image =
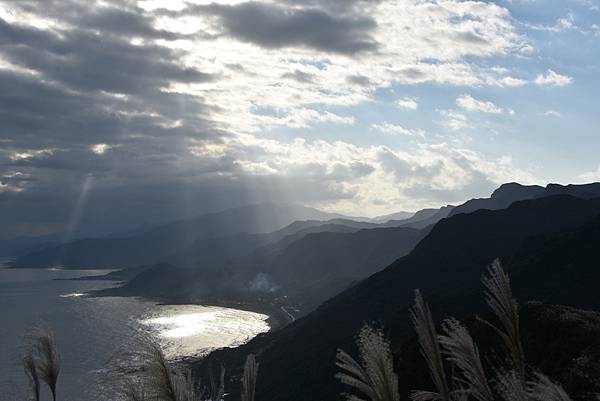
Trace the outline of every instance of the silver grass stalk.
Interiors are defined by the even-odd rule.
[[[343,350],[338,349],[336,365],[343,371],[335,375],[341,382],[357,390],[370,401],[399,401],[398,378],[394,371],[392,354],[389,343],[381,331],[366,325],[360,331],[357,342],[360,358],[360,363],[353,358]],[[349,395],[348,400],[360,401],[364,399],[354,395]]]
[[[519,307],[517,302],[513,297],[508,274],[503,270],[500,260],[496,259],[489,268],[487,275],[482,276],[482,282],[486,289],[485,293],[486,297],[486,301],[500,322],[501,327],[497,327],[489,322],[485,322],[497,332],[502,339],[509,352],[513,366],[521,381],[525,381],[525,362],[523,349],[520,338]]]
[[[258,364],[254,354],[248,355],[245,363],[244,368],[242,379],[242,388],[241,401],[255,401],[256,382],[258,370]]]
[[[195,397],[194,391],[190,376],[178,371],[171,366],[159,345],[153,341],[147,341],[142,348],[141,355],[144,357],[143,364],[146,374],[147,389],[150,396],[158,400],[165,401],[192,401]]]
[[[143,382],[137,382],[127,376],[126,378],[121,378],[118,383],[117,393],[120,395],[123,401],[147,401],[145,386]]]
[[[411,311],[411,318],[417,334],[421,349],[421,353],[427,364],[436,390],[435,392],[423,391],[413,391],[411,397],[413,401],[427,401],[432,400],[451,401],[451,396],[444,368],[443,361],[437,334],[433,320],[432,315],[419,290],[415,290],[415,304]]]
[[[225,394],[224,381],[225,383],[225,369],[222,365],[220,368],[219,380],[218,385],[215,379],[212,367],[209,367],[209,371],[210,387],[208,393],[208,399],[212,401],[218,401],[222,400]]]
[[[561,386],[553,382],[546,376],[538,372],[535,376],[535,380],[529,381],[528,391],[531,399],[537,401],[573,401]]]
[[[53,401],[56,401],[56,393],[61,364],[60,357],[56,344],[54,334],[48,330],[42,329],[35,329],[31,336],[31,342],[32,354],[36,368],[40,378],[47,384],[50,389],[52,395]]]
[[[33,394],[33,401],[40,401],[40,382],[34,358],[30,352],[23,359],[23,367],[26,375],[27,375],[31,390]]]
[[[530,401],[529,392],[525,382],[521,378],[517,372],[510,370],[510,371],[498,373],[496,380],[496,389],[501,399],[505,401]]]
[[[445,334],[438,337],[443,353],[446,357],[458,369],[459,374],[454,375],[454,380],[460,385],[466,387],[462,390],[455,391],[456,395],[461,394],[467,394],[479,401],[493,401],[494,397],[485,374],[478,349],[467,329],[460,322],[453,318],[446,320],[443,325]]]
[[[198,393],[190,371],[178,369],[171,365],[157,342],[150,338],[142,338],[134,349],[118,355],[116,369],[110,381],[117,384],[116,389],[119,396],[126,401],[142,401],[146,400],[159,401],[193,401],[198,399]]]

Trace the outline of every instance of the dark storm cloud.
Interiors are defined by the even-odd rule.
[[[317,8],[285,8],[280,6],[258,2],[247,2],[234,5],[227,5],[213,4],[205,6],[192,6],[189,11],[213,16],[218,19],[218,25],[222,27],[225,34],[243,42],[249,42],[265,48],[275,49],[289,47],[304,47],[349,55],[361,52],[376,50],[377,44],[370,34],[376,27],[376,21],[368,16],[354,15],[335,16]]]
[[[154,93],[154,99],[148,99],[144,102],[138,99],[124,100],[101,94],[79,93],[44,83],[33,76],[4,71],[0,71],[0,130],[4,139],[10,141],[4,145],[16,149],[69,148],[87,146],[97,143],[129,143],[136,146],[152,146],[150,142],[140,143],[139,136],[156,141],[170,141],[178,137],[192,137],[202,139],[209,139],[219,134],[209,129],[209,122],[200,120],[202,118],[194,115],[194,129],[188,127],[189,122],[178,127],[168,128],[161,126],[165,119],[186,117],[187,108],[181,108],[176,105],[182,101],[176,95]],[[133,113],[137,110],[160,111],[161,115]],[[190,109],[195,104],[198,110],[202,105],[184,101]]]
[[[217,78],[211,75],[189,68],[182,67],[173,61],[182,56],[167,48],[153,45],[136,46],[122,39],[76,30],[61,32],[60,36],[49,32],[9,24],[0,18],[0,52],[13,63],[42,73],[45,78],[58,81],[78,90],[98,90],[119,93],[141,92],[166,85],[172,82],[204,82]]]
[[[19,2],[20,9],[27,12],[55,17],[66,23],[72,24],[79,29],[100,32],[104,35],[137,37],[170,40],[184,39],[190,36],[154,28],[155,17],[147,13],[130,1],[108,1],[101,7],[97,7],[92,0],[86,1],[60,0],[31,1],[23,0]]]

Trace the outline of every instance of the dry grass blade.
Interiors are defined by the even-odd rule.
[[[343,370],[335,376],[342,382],[354,388],[372,401],[399,401],[398,378],[394,372],[393,359],[389,343],[385,338],[382,332],[365,325],[360,331],[357,342],[361,364],[342,350],[338,350],[336,365]],[[349,400],[360,400],[360,398],[353,395],[348,397]]]
[[[56,401],[56,391],[60,370],[60,356],[56,344],[55,338],[52,332],[42,329],[35,329],[31,336],[32,340],[32,350],[33,356],[40,378],[47,384],[51,391],[53,400]]]
[[[255,401],[255,396],[256,382],[258,370],[258,364],[256,361],[255,355],[252,354],[248,355],[244,366],[244,370],[242,378],[242,388],[241,401]]]
[[[437,392],[414,391],[410,397],[415,401],[439,400],[446,401],[450,401],[451,397],[445,372],[437,334],[429,308],[422,298],[421,291],[415,290],[415,304],[411,311],[411,317],[416,330],[421,349],[421,353],[426,361],[429,368],[430,374]]]
[[[520,338],[519,311],[518,303],[513,297],[509,277],[502,268],[500,261],[496,259],[488,270],[488,274],[482,277],[482,282],[486,289],[486,301],[499,320],[502,328],[498,328],[490,323],[486,322],[489,325],[499,334],[508,350],[512,361],[513,367],[523,382],[525,379],[525,367],[524,354]]]
[[[31,354],[27,354],[23,359],[23,367],[26,375],[27,375],[33,396],[34,401],[40,401],[40,382],[34,358]]]
[[[443,326],[446,334],[439,336],[439,341],[442,347],[443,352],[447,359],[457,367],[460,373],[453,378],[467,388],[460,392],[469,394],[474,398],[480,401],[493,401],[494,397],[485,374],[478,349],[467,329],[457,320],[452,318],[445,321]]]
[[[411,400],[416,401],[441,401],[442,399],[439,393],[438,392],[434,392],[418,390],[415,390],[411,392]]]
[[[529,394],[532,400],[539,401],[573,401],[560,385],[554,383],[545,375],[537,373],[534,381],[529,382]]]

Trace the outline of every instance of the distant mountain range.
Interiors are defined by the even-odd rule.
[[[294,205],[259,204],[237,208],[163,225],[129,236],[110,236],[102,238],[89,238],[76,240],[65,244],[48,247],[20,256],[15,261],[13,266],[26,267],[44,267],[61,266],[67,268],[93,268],[106,267],[115,268],[130,267],[154,262],[201,239],[222,237],[243,233],[267,233],[281,228],[297,220],[305,220],[309,219],[322,220],[344,217],[338,214],[327,213],[311,208]]]
[[[479,210],[468,213],[460,213],[439,222],[411,253],[324,303],[310,314],[278,331],[261,336],[236,349],[214,352],[204,363],[223,363],[234,370],[248,353],[257,353],[261,368],[257,389],[257,399],[272,401],[300,399],[312,401],[335,398],[343,389],[335,379],[336,368],[334,364],[336,349],[355,350],[354,336],[365,322],[374,322],[384,327],[392,340],[392,348],[398,350],[401,343],[409,339],[413,333],[408,313],[415,288],[420,288],[438,318],[450,315],[463,318],[485,311],[479,277],[497,256],[502,259],[512,277],[517,298],[553,303],[558,302],[577,307],[600,308],[600,296],[596,288],[600,278],[600,270],[597,265],[600,236],[600,198],[583,199],[568,195],[554,195],[515,202],[507,208],[498,210]],[[561,187],[581,196],[580,187]],[[197,366],[198,372],[203,370],[202,363]],[[586,198],[590,187],[586,187]]]
[[[305,228],[321,226],[325,224],[357,229],[403,226],[417,228],[423,228],[434,223],[447,216],[452,207],[446,207],[439,209],[426,209],[415,214],[404,212],[378,218],[382,222],[378,223],[364,219],[355,220],[335,213],[327,213],[311,208],[293,205],[258,204],[205,215],[195,218],[158,226],[147,230],[137,230],[130,233],[121,233],[100,238],[87,238],[79,239],[60,245],[61,238],[41,239],[36,243],[33,238],[27,239],[27,245],[32,247],[30,253],[22,240],[19,244],[21,249],[12,265],[18,267],[45,268],[59,266],[66,268],[126,268],[170,260],[170,256],[178,252],[190,252],[186,249],[198,241],[208,240],[213,250],[220,249],[224,255],[230,253],[225,249],[234,248],[239,244],[224,244],[228,241],[238,242],[236,236],[242,234],[272,234],[253,238],[257,246],[276,241],[288,234],[292,234]],[[390,220],[391,217],[411,216],[404,220]],[[327,231],[326,227],[315,231]],[[14,250],[18,247],[13,246],[8,249]],[[247,241],[241,243],[248,245]]]

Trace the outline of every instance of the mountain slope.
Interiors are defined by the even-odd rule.
[[[439,222],[410,254],[325,303],[311,314],[277,332],[261,336],[236,350],[216,352],[209,360],[220,360],[228,366],[239,366],[245,354],[252,352],[258,353],[263,374],[259,376],[257,398],[270,401],[302,399],[311,401],[336,398],[342,389],[334,379],[335,367],[333,363],[337,347],[354,350],[354,336],[364,322],[373,321],[383,324],[396,343],[412,333],[408,312],[415,288],[420,288],[431,304],[436,316],[451,314],[461,318],[481,311],[483,304],[479,279],[486,266],[497,256],[510,261],[527,238],[576,228],[595,218],[600,212],[600,199],[584,200],[568,196],[553,196],[545,198],[516,202],[506,209],[494,211],[482,210],[469,214],[460,214]],[[536,281],[520,284],[530,293]],[[577,286],[566,290],[572,296]],[[546,300],[551,301],[551,293]]]
[[[410,218],[403,220],[391,220],[381,226],[390,227],[394,227],[398,226],[403,227],[408,227],[420,229],[432,225],[449,216],[455,207],[451,205],[447,205],[437,209],[423,209],[417,212]]]
[[[110,290],[109,294],[191,299],[228,297],[232,300],[246,300],[258,297],[272,298],[284,296],[304,313],[346,288],[352,283],[368,276],[409,252],[428,231],[409,228],[383,228],[354,231],[349,227],[334,225],[322,225],[305,229],[271,244],[259,247],[255,244],[263,240],[265,235],[241,235],[234,239],[219,242],[215,239],[200,241],[184,252],[167,259],[167,263],[157,265],[139,274],[121,288]],[[328,230],[324,232],[310,232],[315,230]]]

